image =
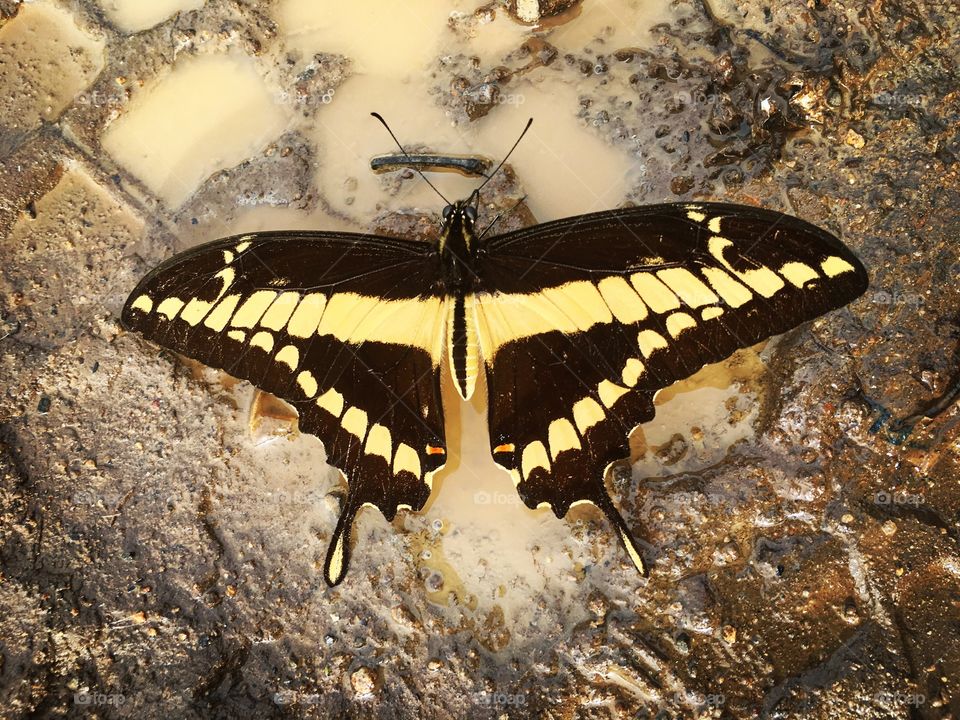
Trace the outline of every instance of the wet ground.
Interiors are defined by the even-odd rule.
[[[668,4],[546,2],[423,4],[423,17],[400,17],[410,35],[371,28],[370,43],[357,40],[379,10],[367,3],[330,13],[332,30],[304,3],[207,2],[67,3],[0,1],[0,715],[7,717],[718,718],[951,718],[960,712],[960,408],[950,400],[960,378],[960,164],[957,5],[944,2],[677,2]],[[374,512],[361,515],[350,576],[337,589],[326,588],[319,568],[344,490],[316,438],[299,435],[288,412],[247,385],[174,357],[119,329],[118,310],[139,276],[173,252],[228,232],[286,226],[429,233],[436,201],[410,173],[372,174],[369,159],[393,149],[368,110],[386,113],[415,149],[496,156],[532,114],[536,128],[494,187],[504,208],[527,194],[522,223],[623,204],[701,198],[759,204],[798,215],[836,232],[863,260],[873,279],[867,294],[849,306],[710,369],[659,397],[658,417],[635,433],[632,471],[617,472],[609,484],[629,523],[646,529],[653,571],[640,579],[600,516],[583,510],[562,520],[520,506],[508,477],[483,463],[483,406],[469,405],[451,419],[456,469],[440,478],[426,511],[387,522]],[[453,195],[474,183],[443,174]],[[390,44],[400,63],[369,49]]]

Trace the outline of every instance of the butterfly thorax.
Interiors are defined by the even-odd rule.
[[[438,245],[442,263],[442,276],[445,292],[449,295],[461,295],[475,288],[476,282],[475,262],[476,254],[476,240],[474,232],[475,209],[464,201],[459,201],[444,208],[442,225]]]

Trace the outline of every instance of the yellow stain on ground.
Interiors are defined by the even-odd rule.
[[[102,146],[116,161],[140,180],[170,208],[176,208],[193,193],[204,180],[215,172],[235,165],[257,153],[284,131],[288,115],[275,100],[252,59],[238,55],[206,55],[178,60],[171,73],[137,92],[122,115],[107,128],[102,139]]]
[[[150,0],[146,2],[142,0],[97,0],[98,4],[102,7],[110,22],[125,32],[133,33],[142,31],[153,27],[168,19],[177,13],[195,10],[203,6],[205,0]]]
[[[55,122],[71,101],[90,103],[92,99],[81,94],[104,67],[104,42],[87,35],[78,28],[73,16],[59,4],[47,1],[18,4],[16,15],[0,26],[0,95],[3,99],[3,108],[0,112],[0,123],[6,130],[25,133],[44,122]]]

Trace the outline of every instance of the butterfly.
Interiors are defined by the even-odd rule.
[[[509,473],[523,502],[530,508],[549,507],[560,518],[577,504],[592,503],[609,519],[638,571],[648,573],[639,544],[603,485],[609,466],[629,455],[627,439],[633,428],[655,417],[654,393],[735,352],[851,302],[866,290],[869,277],[857,257],[832,234],[796,217],[756,207],[710,202],[674,203],[606,210],[492,235],[477,230],[481,185],[467,198],[443,207],[438,241],[428,242],[362,233],[267,231],[220,239],[173,256],[142,278],[122,310],[122,324],[153,342],[242,379],[289,402],[298,411],[300,431],[318,437],[349,488],[327,550],[323,576],[331,587],[345,579],[351,553],[351,527],[361,507],[374,505],[390,521],[400,509],[421,510],[447,457],[440,378],[448,371],[461,398],[471,398],[481,372],[486,378],[490,448],[494,461]]]

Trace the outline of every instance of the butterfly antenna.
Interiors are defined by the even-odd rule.
[[[518,206],[526,200],[527,195],[524,195],[512,206],[508,210],[500,212],[486,227],[480,234],[477,239],[478,240],[482,239],[487,232],[499,221],[502,216],[512,213]]]
[[[523,138],[532,124],[533,118],[531,117],[528,121],[525,127],[511,148],[495,169],[477,189],[474,192],[478,193],[496,174],[499,171]]]
[[[383,117],[378,112],[371,112],[371,115],[377,119],[385,128],[396,144],[405,158],[410,162],[412,167],[441,198],[447,205],[451,204],[424,174],[421,170],[413,165],[412,160],[403,147]]]

